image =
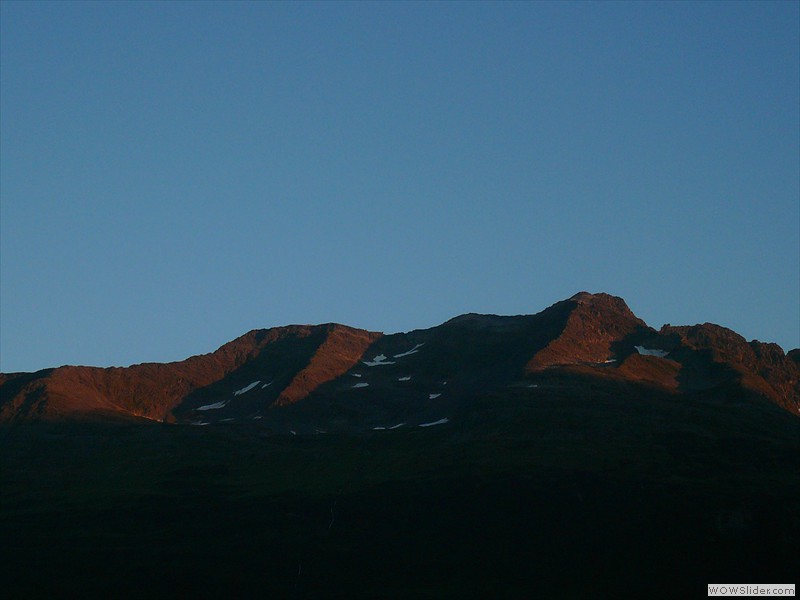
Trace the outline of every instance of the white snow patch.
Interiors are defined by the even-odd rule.
[[[430,393],[429,395],[429,399],[434,399],[439,397],[440,395],[441,397],[441,393]]]
[[[663,357],[667,356],[668,352],[663,350],[657,349],[649,349],[642,346],[635,346],[635,348],[640,355],[652,356],[659,357]]]
[[[273,382],[271,380],[270,382],[265,384],[261,386],[262,388],[263,389],[271,385],[272,385]]]
[[[229,401],[222,401],[215,403],[201,406],[194,410],[201,411],[220,409],[226,406]]]
[[[536,388],[539,386],[536,384],[530,384],[526,387],[531,388]]]
[[[359,382],[361,383],[357,383],[351,387],[355,388],[364,388],[369,386],[369,383],[363,382]]]
[[[388,361],[386,355],[380,354],[374,357],[372,361],[362,361],[365,365],[370,367],[394,364],[396,363],[392,361]]]
[[[193,422],[192,425],[201,426],[209,425],[209,422]]]
[[[377,426],[372,429],[374,430],[393,430],[403,426],[407,423],[404,422],[390,427],[381,426]]]
[[[241,389],[234,392],[234,396],[238,396],[245,393],[250,391],[254,388],[259,384],[262,382],[258,380]]]
[[[447,423],[449,422],[449,418],[443,418],[439,420],[434,422],[433,422],[421,424],[418,426],[422,427],[426,427],[438,425]]]
[[[409,351],[403,353],[397,354],[394,355],[394,358],[401,358],[418,352],[419,348],[423,346],[425,342],[418,344],[413,348]]]
[[[362,374],[358,373],[352,373],[352,376],[359,378],[363,377],[362,376]]]
[[[410,381],[411,379],[411,377],[409,376],[406,376],[398,378],[398,381]]]
[[[617,359],[606,359],[603,364],[609,364],[617,362]]]
[[[260,415],[257,415],[252,418],[255,420],[264,418]]]

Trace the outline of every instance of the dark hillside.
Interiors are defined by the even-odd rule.
[[[262,429],[227,424],[211,428],[60,423],[21,424],[0,429],[0,470],[4,491],[0,499],[3,582],[11,597],[148,597],[176,594],[202,597],[393,598],[468,598],[529,596],[614,598],[651,596],[661,598],[702,594],[704,584],[715,581],[792,581],[800,566],[800,425],[794,417],[767,403],[732,406],[700,394],[691,400],[643,386],[624,395],[604,378],[583,381],[580,395],[554,377],[550,389],[478,396],[446,424],[357,434],[265,436]]]

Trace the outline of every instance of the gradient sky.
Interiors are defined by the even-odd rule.
[[[434,326],[460,313],[531,314],[581,290],[618,294],[650,325],[714,322],[787,349],[800,345],[800,6],[798,2],[612,3],[85,3],[2,2],[0,10],[0,370],[7,372],[70,364],[111,365],[174,360],[209,351],[253,328],[334,321],[386,333]]]

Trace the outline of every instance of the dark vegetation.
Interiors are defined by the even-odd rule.
[[[268,435],[263,428],[230,423],[205,426],[87,422],[21,423],[0,428],[0,558],[4,596],[14,598],[61,597],[103,598],[204,597],[343,598],[698,597],[711,582],[793,582],[800,568],[800,422],[797,418],[764,401],[731,402],[724,394],[675,395],[642,386],[621,388],[601,379],[581,382],[577,388],[561,386],[556,376],[537,387],[473,396],[442,426],[320,435]]]

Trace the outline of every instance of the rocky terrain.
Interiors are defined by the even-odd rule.
[[[416,420],[436,415],[435,404],[461,402],[477,394],[520,388],[534,390],[549,386],[578,386],[594,380],[617,383],[623,392],[626,384],[643,384],[678,394],[703,394],[729,398],[758,398],[800,415],[800,350],[786,354],[776,345],[747,340],[722,326],[707,324],[654,330],[633,314],[622,299],[605,294],[580,293],[535,315],[506,317],[468,313],[431,329],[388,335],[355,329],[343,325],[293,326],[251,331],[211,353],[168,364],[142,364],[124,368],[61,367],[38,372],[0,375],[0,421],[136,417],[165,422],[205,423],[250,420],[279,430],[291,412],[298,420],[295,430],[337,427],[362,427],[385,418]],[[300,419],[300,405],[309,413]]]

